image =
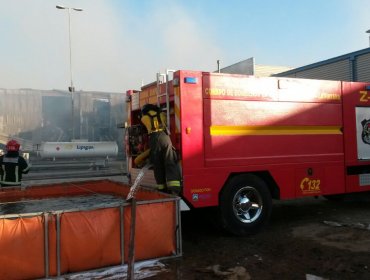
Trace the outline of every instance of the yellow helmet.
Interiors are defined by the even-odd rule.
[[[140,118],[141,122],[143,123],[147,130],[149,134],[153,132],[161,131],[165,129],[166,125],[166,114],[163,112],[161,110],[158,106],[151,104],[147,104],[142,107]]]

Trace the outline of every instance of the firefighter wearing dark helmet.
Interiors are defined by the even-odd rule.
[[[181,190],[181,186],[180,182],[181,178],[177,155],[167,131],[166,124],[166,116],[157,105],[147,104],[142,107],[140,118],[141,121],[147,129],[149,136],[149,142],[150,150],[146,151],[135,160],[136,165],[137,164],[149,155],[149,159],[153,167],[155,180],[156,180],[158,190],[178,195]]]
[[[19,155],[20,144],[15,140],[10,140],[6,145],[6,154],[1,156],[0,157],[0,186],[21,186],[22,174],[28,173],[30,167],[27,162],[23,157]]]

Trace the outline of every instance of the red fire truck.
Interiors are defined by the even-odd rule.
[[[127,91],[128,113],[126,143],[129,174],[133,177],[137,176],[139,168],[134,165],[134,159],[147,148],[147,136],[138,118],[141,106],[148,103],[159,104],[167,114],[168,124],[172,141],[179,155],[183,181],[182,198],[190,206],[194,208],[217,206],[221,223],[224,228],[238,236],[254,232],[266,224],[272,210],[272,199],[290,199],[311,196],[323,196],[330,197],[341,194],[370,191],[370,83],[331,81],[285,78],[267,78],[230,74],[180,70],[157,75],[157,81],[142,87],[140,91]],[[154,182],[153,174],[148,173],[142,185],[149,185]]]

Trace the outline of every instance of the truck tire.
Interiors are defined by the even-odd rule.
[[[272,208],[272,201],[271,194],[265,182],[259,177],[253,174],[245,174],[236,176],[229,181],[220,194],[220,210],[221,226],[227,231],[235,235],[242,236],[255,233],[265,226],[269,220]]]

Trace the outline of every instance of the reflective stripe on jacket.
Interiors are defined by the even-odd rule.
[[[22,178],[22,174],[28,173],[30,167],[24,158],[18,155],[12,156],[2,155],[4,156],[0,156],[0,184],[3,185],[20,185]]]

